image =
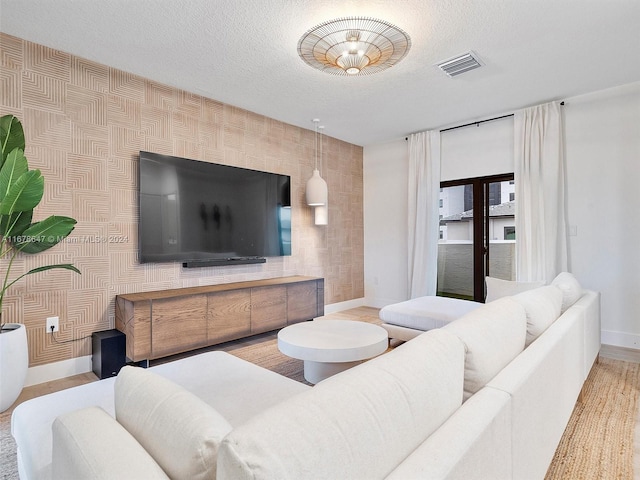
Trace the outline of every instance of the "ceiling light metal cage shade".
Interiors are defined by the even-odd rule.
[[[411,41],[408,34],[399,28],[385,21],[363,17],[350,17],[337,19],[323,23],[306,32],[298,42],[298,52],[300,56],[308,65],[325,72],[337,75],[370,75],[391,67],[403,59],[411,48]]]
[[[321,177],[318,168],[314,169],[312,177],[307,181],[305,190],[306,196],[306,203],[310,206],[322,206],[327,204],[328,194],[328,189],[326,181]]]

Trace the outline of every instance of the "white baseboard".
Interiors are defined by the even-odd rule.
[[[379,298],[381,297],[366,297],[366,305],[371,307],[378,308],[382,308],[388,305],[408,300],[407,298],[403,299]]]
[[[27,372],[27,376],[25,386],[30,386],[35,385],[92,371],[92,355],[79,357],[38,366],[30,367]]]
[[[640,335],[621,332],[602,330],[601,335],[601,343],[607,345],[636,349],[640,349]]]
[[[325,305],[324,310],[325,314],[335,313],[353,308],[364,306],[365,304],[364,298],[360,298],[358,299],[348,300],[348,301]]]
[[[390,298],[375,296],[369,296],[365,298],[365,305],[368,307],[381,308],[391,304],[403,302],[410,299],[408,297],[402,298]]]

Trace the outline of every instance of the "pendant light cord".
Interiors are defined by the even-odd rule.
[[[318,119],[313,119],[312,121],[314,122],[315,126],[315,169],[318,170],[318,124],[320,120]]]
[[[322,174],[322,170],[323,152],[323,138],[322,129],[324,129],[324,126],[320,126],[320,167],[319,171],[321,175]]]

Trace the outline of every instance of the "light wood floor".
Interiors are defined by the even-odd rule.
[[[635,363],[640,363],[640,350],[622,347],[607,345],[601,345],[600,354],[601,356],[618,360]]]
[[[98,380],[94,373],[90,372],[36,385],[25,388],[10,410],[22,402],[32,398],[68,388]],[[374,323],[381,323],[378,319],[378,309],[370,307],[359,307],[325,316],[327,318],[337,318],[366,321]],[[600,352],[601,356],[629,362],[640,363],[640,350],[608,345],[602,345]],[[211,347],[209,349],[229,351],[239,347],[273,337],[276,333],[268,333]],[[170,357],[171,361],[179,356]],[[205,349],[190,353],[199,353]],[[162,362],[151,362],[153,364]]]

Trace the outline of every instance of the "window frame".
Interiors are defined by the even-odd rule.
[[[440,182],[440,189],[471,184],[473,188],[473,267],[474,301],[480,302],[484,302],[485,296],[485,277],[490,275],[489,267],[489,245],[490,241],[489,234],[489,184],[499,182],[510,181],[514,181],[514,173],[505,173],[487,176],[443,181]],[[478,215],[477,212],[483,212],[483,215]],[[481,193],[479,196],[477,192]]]

